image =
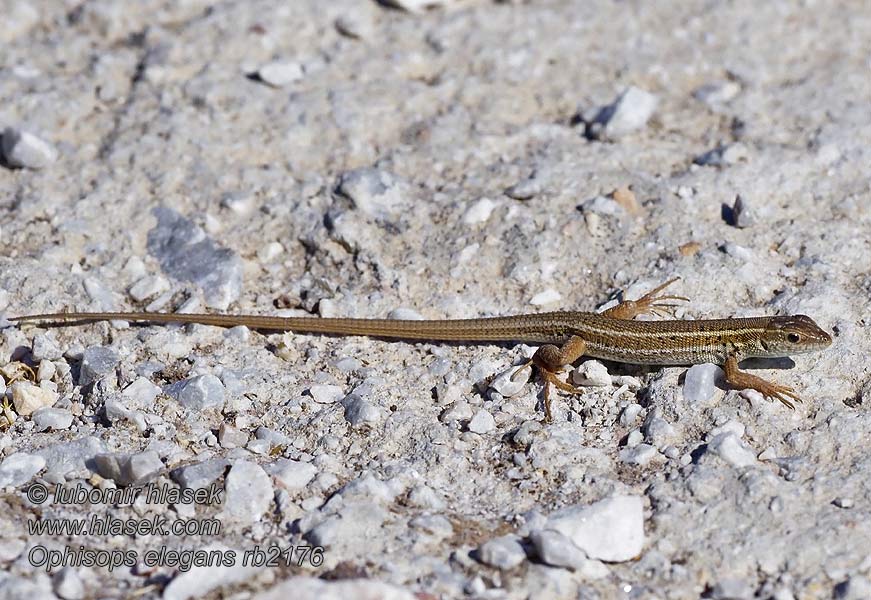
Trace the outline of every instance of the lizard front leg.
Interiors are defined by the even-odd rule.
[[[769,382],[757,376],[741,371],[738,367],[738,358],[734,355],[729,355],[724,364],[725,382],[735,389],[752,389],[759,392],[767,398],[777,399],[787,407],[794,410],[794,404],[789,400],[791,399],[801,403],[801,399],[791,387]]]

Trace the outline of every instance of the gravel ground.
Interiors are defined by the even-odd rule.
[[[827,351],[751,366],[761,376],[796,387],[805,400],[794,412],[753,392],[725,390],[716,366],[648,368],[586,361],[570,374],[587,392],[556,398],[554,423],[544,423],[537,382],[518,385],[503,376],[535,350],[529,346],[415,344],[191,326],[134,326],[121,322],[64,327],[5,327],[0,333],[0,388],[6,397],[0,443],[0,598],[454,598],[871,598],[871,468],[866,439],[871,426],[871,290],[870,13],[865,2],[509,2],[432,0],[230,1],[0,0],[0,311],[8,316],[62,310],[133,310],[407,318],[460,318],[562,309],[591,310],[680,276],[670,290],[693,299],[675,312],[681,318],[807,313],[835,337]]]

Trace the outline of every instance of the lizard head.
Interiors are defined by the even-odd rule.
[[[782,357],[825,349],[831,344],[832,340],[831,336],[817,325],[811,318],[805,315],[794,315],[792,316],[776,316],[771,318],[759,342],[768,357]]]

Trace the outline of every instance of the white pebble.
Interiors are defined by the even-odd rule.
[[[633,448],[627,448],[619,452],[619,457],[621,461],[630,464],[634,464],[640,466],[644,466],[649,463],[652,458],[656,456],[658,451],[655,446],[648,444],[641,443]]]
[[[509,570],[519,565],[526,559],[526,555],[517,538],[511,535],[507,535],[485,542],[478,550],[478,558],[485,564],[492,566],[501,570]]]
[[[638,496],[615,495],[586,506],[578,505],[569,507],[549,515],[545,529],[555,531],[566,537],[591,558],[614,562],[626,561],[637,557],[642,551],[644,544],[644,511],[642,498]]]
[[[489,387],[505,398],[513,397],[522,392],[529,379],[532,369],[528,368],[521,369],[517,365],[512,367],[500,373],[490,382]]]
[[[318,471],[316,467],[310,463],[281,458],[271,464],[266,466],[266,471],[272,475],[276,480],[279,486],[290,491],[296,491],[304,489],[316,475]]]
[[[467,225],[473,225],[483,223],[489,219],[493,211],[499,204],[485,197],[480,199],[468,208],[463,217],[463,223]]]
[[[611,385],[611,378],[605,365],[597,360],[587,360],[576,368],[572,373],[572,381],[576,384],[586,386],[602,387]]]
[[[627,437],[627,441],[626,443],[627,447],[634,447],[640,444],[644,439],[644,435],[638,430],[632,430]]]
[[[722,434],[729,433],[735,434],[739,438],[743,437],[745,433],[745,425],[739,421],[732,419],[723,424],[710,430],[707,435],[708,440]]]
[[[733,433],[723,433],[710,440],[707,445],[707,451],[718,456],[734,467],[740,468],[757,464],[756,453],[742,442],[740,438]]]
[[[480,434],[485,434],[495,429],[496,427],[495,419],[488,411],[481,409],[476,413],[469,422],[468,427],[469,431]]]
[[[632,403],[625,407],[620,417],[620,424],[625,427],[634,423],[643,408],[640,404]]]
[[[19,130],[8,126],[2,133],[2,151],[8,164],[14,167],[37,169],[45,168],[54,162],[57,157],[57,152],[51,144],[28,132]]]
[[[340,401],[345,395],[343,389],[337,385],[328,385],[316,384],[318,385],[313,385],[307,390],[314,400],[314,401],[320,404],[332,404]]]
[[[390,311],[387,316],[388,319],[395,320],[424,320],[424,318],[418,311],[408,308],[400,307]]]
[[[603,129],[604,138],[615,139],[643,128],[656,110],[659,101],[656,96],[637,87],[631,86],[623,92],[607,110],[608,117]]]
[[[300,80],[304,77],[304,71],[302,65],[297,62],[286,62],[276,61],[260,67],[257,74],[262,81],[274,87],[281,87]]]
[[[138,301],[142,301],[157,295],[169,289],[169,283],[164,277],[157,275],[152,275],[141,278],[131,286],[128,292],[133,299]]]
[[[51,407],[44,407],[37,410],[32,414],[31,418],[35,425],[37,431],[45,431],[50,429],[57,430],[62,430],[67,429],[72,425],[73,416],[69,410]]]
[[[46,466],[46,459],[39,455],[18,452],[7,457],[0,463],[0,489],[9,486],[16,486],[21,485],[30,481],[32,477]]]
[[[541,306],[555,303],[561,300],[562,296],[558,291],[551,288],[545,290],[536,294],[531,298],[529,303],[534,306]]]
[[[686,371],[683,389],[684,398],[690,403],[706,402],[712,398],[715,392],[715,382],[722,369],[716,365],[708,363],[693,366]]]

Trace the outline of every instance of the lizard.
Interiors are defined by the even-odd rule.
[[[252,329],[413,341],[487,343],[525,342],[541,344],[532,357],[512,374],[513,379],[525,368],[537,368],[544,382],[543,401],[546,420],[552,420],[550,386],[571,393],[581,393],[580,389],[560,379],[556,374],[583,356],[624,363],[648,365],[681,365],[713,363],[723,367],[726,383],[734,389],[754,389],[766,398],[778,400],[790,409],[801,399],[792,387],[768,381],[739,369],[738,363],[747,358],[780,358],[824,349],[831,344],[831,336],[806,315],[770,316],[689,320],[633,320],[640,315],[666,316],[674,301],[689,301],[685,297],[660,293],[680,278],[673,278],[635,300],[626,300],[600,313],[590,312],[562,311],[467,319],[415,320],[259,316],[246,314],[213,314],[134,312],[67,312],[26,315],[8,319],[21,324],[46,322],[60,324],[115,320],[162,323],[197,324],[226,327],[246,326]]]

